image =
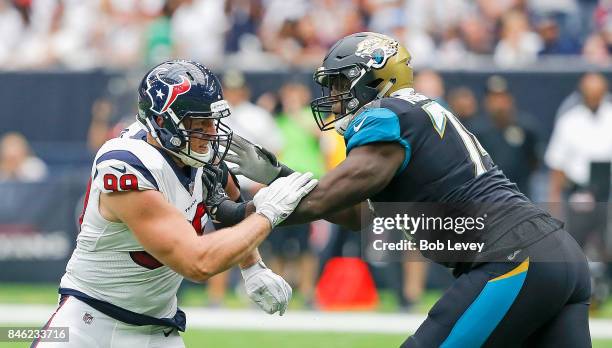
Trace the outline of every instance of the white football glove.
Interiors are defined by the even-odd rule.
[[[303,174],[296,172],[286,177],[282,177],[274,181],[271,185],[260,190],[253,199],[254,204],[256,208],[256,213],[260,214],[268,218],[273,228],[287,218],[297,206],[302,198],[310,192],[318,184],[318,180],[313,179],[313,174],[309,172]]]
[[[286,176],[294,171],[288,168],[278,161],[274,155],[260,145],[254,144],[234,133],[232,137],[232,141],[230,145],[230,151],[234,153],[227,153],[224,160],[237,165],[237,167],[230,168],[231,172],[236,175],[242,175],[256,182],[268,185],[279,176]]]
[[[241,271],[243,277],[245,282],[245,286],[248,297],[254,302],[263,310],[269,314],[273,314],[278,311],[281,317],[286,310],[289,302],[292,296],[292,288],[282,277],[274,273],[266,267],[262,260],[259,262]]]

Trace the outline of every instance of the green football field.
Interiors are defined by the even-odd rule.
[[[6,283],[0,285],[0,304],[17,304],[21,303],[28,304],[57,304],[58,297],[57,290],[57,284],[47,284]],[[197,307],[200,306],[204,307],[208,305],[206,292],[202,286],[192,285],[188,285],[181,290],[179,294],[179,304],[184,307],[191,306]],[[393,313],[398,312],[399,308],[396,296],[392,293],[388,291],[381,291],[379,294],[379,304],[376,311]],[[427,291],[423,297],[423,300],[414,307],[413,311],[417,313],[427,313],[441,295],[441,291]],[[226,308],[237,309],[248,308],[250,305],[249,301],[236,295],[235,293],[229,292],[223,305]],[[599,309],[590,315],[594,318],[612,318],[612,296]],[[306,309],[305,304],[303,299],[298,292],[294,292],[289,308],[295,310]]]
[[[281,348],[285,347],[298,348],[367,348],[398,347],[406,337],[402,335],[365,334],[355,333],[311,332],[277,332],[269,331],[203,330],[190,330],[183,336],[187,348],[242,348],[246,347],[253,348]],[[594,348],[612,347],[612,340],[596,340],[592,343]],[[0,348],[6,348],[29,347],[29,344],[23,342],[17,343],[0,343]]]
[[[189,329],[182,335],[187,347],[240,348],[248,347],[255,348],[280,348],[284,347],[299,348],[352,348],[381,347],[398,347],[409,334],[383,334],[361,333],[326,332],[286,331],[258,331],[225,329],[221,330],[201,329]],[[57,303],[57,284],[0,284],[0,303],[9,304],[45,304],[50,305]],[[181,306],[206,307],[206,293],[200,286],[189,286],[181,292]],[[381,292],[380,297],[380,302],[377,312],[397,312],[398,308],[396,299],[391,293]],[[440,294],[439,292],[428,292],[423,302],[413,309],[417,312],[424,313],[433,305]],[[224,306],[230,308],[245,308],[249,306],[248,301],[232,293],[225,301]],[[612,317],[612,302],[608,301],[594,316],[608,318]],[[290,309],[301,310],[305,308],[304,302],[297,293],[291,304]],[[30,347],[28,343],[22,342],[16,343],[0,342],[0,348]],[[612,340],[595,339],[592,347],[612,347]],[[31,326],[39,326],[45,323],[30,323]],[[11,314],[7,313],[0,313],[0,317]],[[9,324],[0,324],[0,326],[13,326]],[[22,324],[18,326],[28,326]]]
[[[212,331],[196,330],[185,335],[185,342],[187,347],[205,347],[238,348],[250,347],[255,348],[287,347],[296,348],[358,348],[399,347],[408,335],[395,335],[373,334],[317,332],[276,332],[254,331]],[[598,340],[593,342],[593,347],[597,348],[612,347],[612,340]]]

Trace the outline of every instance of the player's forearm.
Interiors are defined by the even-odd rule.
[[[358,197],[349,200],[344,197],[334,196],[335,190],[326,190],[322,187],[317,193],[318,187],[309,196],[305,197],[295,210],[283,223],[283,225],[300,224],[320,219],[324,219],[333,223],[339,224],[353,230],[358,229],[359,220],[358,215],[355,214],[353,206],[362,200]]]
[[[342,169],[336,172],[332,171],[322,178],[318,186],[308,195],[302,200],[294,212],[287,218],[283,224],[298,224],[312,221],[320,219],[325,219],[331,222],[339,224],[354,230],[359,229],[359,216],[355,212],[353,207],[367,198],[369,193],[369,187],[362,185],[360,178],[363,174],[361,170],[349,171]]]
[[[253,265],[262,259],[260,254],[257,248],[255,248],[251,253],[247,255],[245,259],[243,259],[239,264],[239,268],[243,269],[247,268]]]
[[[405,157],[405,152],[397,143],[378,143],[362,146],[354,149],[341,164],[329,172],[320,180],[319,185],[302,200],[292,215],[286,220],[286,224],[295,224],[320,219],[324,219],[344,225],[352,229],[359,228],[359,214],[354,214],[349,211],[342,211],[360,203],[379,192],[392,180]]]
[[[203,244],[205,248],[202,253],[200,259],[201,266],[207,276],[211,276],[221,272],[243,261],[249,261],[248,257],[252,257],[255,249],[267,236],[271,230],[270,223],[267,218],[257,214],[253,214],[239,224],[229,228],[222,229],[214,233],[204,236]]]
[[[357,205],[344,209],[334,213],[328,214],[323,218],[328,221],[342,226],[350,230],[357,232],[361,230],[361,212],[360,205],[362,204],[357,204]]]

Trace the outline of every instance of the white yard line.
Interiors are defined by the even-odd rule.
[[[306,311],[289,311],[282,317],[269,315],[257,310],[243,310],[211,309],[192,307],[183,308],[187,314],[187,327],[194,329],[251,330],[274,331],[347,332],[382,333],[406,334],[415,331],[424,319],[426,315],[414,314],[401,314],[391,313],[387,314],[366,312],[328,312]],[[0,304],[0,325],[15,324],[32,324],[37,323],[44,324],[57,307],[45,305],[30,305]],[[590,319],[591,337],[596,338],[612,338],[612,319]]]

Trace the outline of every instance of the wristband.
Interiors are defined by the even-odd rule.
[[[259,271],[267,269],[267,267],[264,262],[261,259],[254,264],[244,269],[241,269],[241,273],[244,279],[248,279],[250,277],[254,274],[259,272]]]
[[[242,202],[238,203],[228,199],[219,204],[215,213],[215,220],[219,221],[222,228],[223,227],[232,226],[242,221],[246,216],[246,207],[249,202]]]

